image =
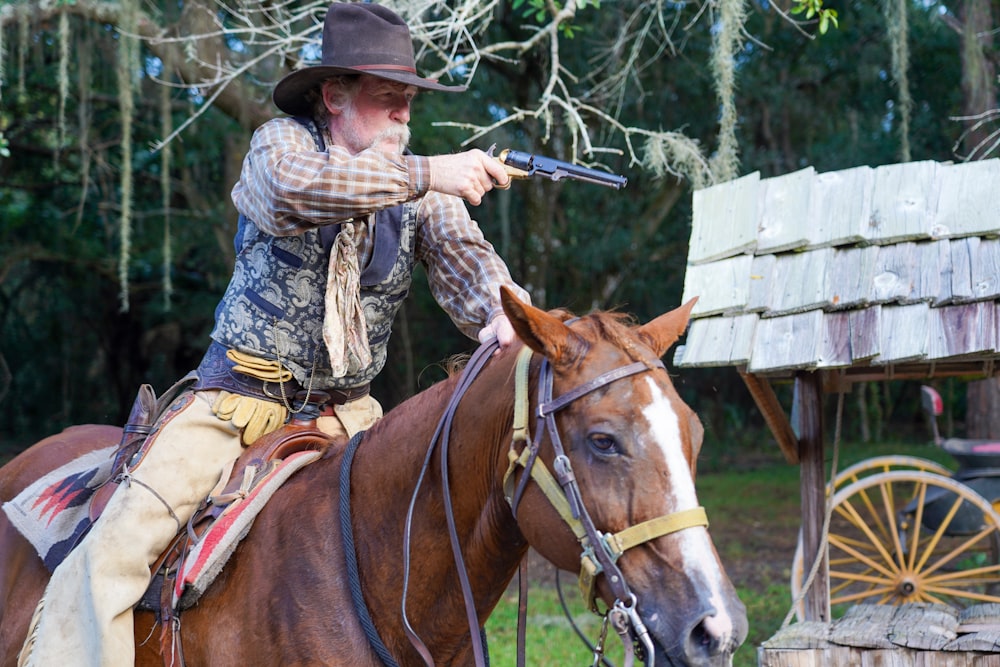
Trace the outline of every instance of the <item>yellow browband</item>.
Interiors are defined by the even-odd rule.
[[[594,553],[594,549],[579,518],[573,516],[568,500],[559,484],[541,459],[536,458],[528,469],[531,452],[531,441],[528,420],[529,405],[528,390],[528,378],[532,349],[524,347],[517,358],[515,373],[515,399],[512,443],[509,453],[509,465],[504,477],[504,492],[509,503],[514,503],[514,473],[518,467],[524,467],[563,520],[572,530],[582,547],[579,582],[581,593],[592,611],[599,613],[596,604],[595,578],[603,569]],[[601,534],[602,546],[614,562],[627,550],[659,537],[689,528],[709,525],[706,511],[702,506],[651,519],[613,534]],[[522,446],[518,452],[519,442]]]

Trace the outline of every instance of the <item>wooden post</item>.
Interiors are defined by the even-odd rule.
[[[818,373],[799,372],[795,375],[792,417],[799,443],[801,511],[801,530],[803,551],[804,577],[808,576],[821,545],[826,499],[826,481],[824,455],[822,395],[822,383]],[[822,556],[823,560],[803,601],[806,621],[830,622],[829,600],[829,579],[827,557],[825,548]]]

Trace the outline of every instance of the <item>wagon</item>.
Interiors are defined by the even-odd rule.
[[[868,603],[899,605],[914,602],[940,603],[960,608],[982,603],[1000,603],[1000,473],[1000,441],[941,438],[936,424],[943,407],[940,395],[931,386],[921,386],[922,405],[931,425],[935,444],[949,454],[956,464],[955,470],[931,460],[909,456],[883,456],[865,460],[840,472],[826,489],[831,498],[831,514],[825,536],[828,547],[831,612],[837,617],[853,604]],[[800,595],[812,564],[804,563],[801,538],[793,560],[791,589],[801,619]]]

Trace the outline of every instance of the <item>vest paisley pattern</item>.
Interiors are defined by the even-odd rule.
[[[361,297],[372,356],[372,364],[352,377],[334,377],[323,339],[324,292],[327,278],[329,254],[340,225],[320,227],[300,235],[276,237],[262,233],[252,221],[241,215],[235,239],[236,263],[230,283],[216,310],[212,339],[224,346],[263,358],[277,360],[292,372],[299,383],[318,390],[354,388],[369,383],[384,367],[392,323],[410,288],[415,260],[416,234],[416,203],[407,203],[377,212],[369,231],[374,243],[371,257],[361,272]],[[326,150],[316,129],[310,122],[309,127],[321,150]]]

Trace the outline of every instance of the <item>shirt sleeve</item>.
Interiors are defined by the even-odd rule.
[[[294,235],[319,225],[331,224],[387,208],[423,196],[429,185],[429,170],[426,156],[393,155],[369,149],[355,155],[338,146],[328,146],[327,152],[318,151],[310,131],[292,118],[278,118],[267,122],[255,132],[243,163],[240,180],[233,189],[232,197],[237,210],[252,220],[262,231],[277,236]]]
[[[464,335],[474,338],[502,310],[499,299],[499,287],[506,284],[525,302],[531,303],[528,293],[512,281],[509,270],[470,215],[462,199],[429,191],[429,161],[425,156],[393,155],[367,149],[355,155],[336,145],[327,145],[327,152],[317,151],[313,135],[301,124],[292,118],[279,118],[267,122],[255,132],[232,197],[237,210],[254,222],[261,231],[276,236],[291,236],[319,226],[363,216],[405,202],[419,199],[417,218],[417,259],[426,266],[432,295]]]
[[[502,311],[500,300],[500,285],[508,286],[523,302],[530,303],[530,295],[512,280],[508,267],[484,236],[479,226],[471,217],[462,199],[430,191],[422,200],[418,212],[418,257],[427,268],[428,280],[433,296],[459,329],[472,339],[476,339],[478,332]]]

